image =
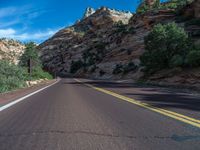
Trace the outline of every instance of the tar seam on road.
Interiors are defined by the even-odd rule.
[[[124,96],[105,89],[96,87],[90,84],[87,84],[81,81],[82,80],[75,79],[74,80],[87,86],[91,88],[101,92],[115,97],[119,99],[120,100],[126,101],[128,102],[136,105],[147,109],[169,117],[180,121],[191,125],[196,127],[200,128],[200,120],[189,117],[175,112],[160,108],[155,107],[143,102],[136,100],[135,99]]]
[[[58,83],[60,80],[59,79],[54,83],[38,90],[25,96],[15,100],[1,107],[0,108],[0,112],[18,103],[26,99],[27,98],[32,96],[50,87]]]

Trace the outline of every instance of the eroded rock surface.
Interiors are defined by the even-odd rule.
[[[0,39],[0,60],[3,59],[13,62],[14,64],[18,64],[19,60],[19,57],[23,54],[25,47],[23,44],[17,41],[11,39],[7,39],[3,38],[4,39]]]

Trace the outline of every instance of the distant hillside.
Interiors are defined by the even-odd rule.
[[[19,61],[19,57],[23,54],[25,47],[23,44],[18,41],[11,39],[2,38],[1,40],[0,38],[0,60],[3,59],[8,60],[14,63],[15,64],[17,64]]]

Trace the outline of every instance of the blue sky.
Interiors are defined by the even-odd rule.
[[[75,21],[81,18],[85,10],[88,6],[98,8],[101,6],[106,6],[117,9],[122,10],[128,10],[134,12],[138,4],[138,0],[0,0],[0,38],[4,37],[17,39],[24,42],[30,41],[34,41],[39,43],[47,39],[52,36],[55,32],[64,27],[72,25]]]

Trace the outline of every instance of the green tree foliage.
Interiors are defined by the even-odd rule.
[[[28,76],[26,69],[20,67],[9,62],[4,60],[0,60],[0,93],[17,89],[17,88],[21,88],[25,86],[25,81],[27,80]]]
[[[145,39],[145,47],[146,51],[141,58],[142,65],[144,65],[148,71],[154,71],[166,68],[181,66],[184,66],[184,61],[186,57],[190,50],[191,45],[187,34],[183,29],[179,27],[174,23],[168,23],[170,24],[163,25],[159,24],[154,27],[153,29]]]
[[[140,4],[138,8],[137,7],[137,12],[138,14],[142,14],[148,11],[156,11],[162,9],[173,9],[177,10],[181,9],[185,6],[193,1],[194,0],[168,0],[168,3],[163,4],[159,2],[161,1],[159,0],[155,0],[154,4],[151,6],[147,5],[147,3],[145,3],[145,0],[140,0],[140,2],[139,0]]]
[[[18,88],[22,88],[22,87],[26,86],[26,85],[25,81],[30,80],[34,80],[47,78],[48,79],[52,79],[52,76],[48,73],[44,71],[43,72],[42,66],[39,59],[38,54],[36,50],[36,46],[33,42],[29,42],[31,43],[26,44],[26,48],[24,54],[21,56],[19,65],[16,65],[4,60],[0,60],[0,93],[3,92],[14,90]],[[34,62],[33,71],[32,69],[31,79],[30,76],[27,70],[28,65],[27,63],[29,59],[32,59]]]
[[[188,55],[187,54],[187,59],[186,60],[188,65],[192,67],[199,67],[200,65],[200,49],[198,50],[194,50],[190,51]]]
[[[123,72],[123,65],[121,64],[116,64],[115,68],[113,70],[113,74],[119,74]]]
[[[134,71],[138,68],[137,67],[133,62],[130,62],[124,66],[123,69],[123,73],[126,74],[132,71]]]
[[[52,79],[52,76],[48,73],[43,70],[42,67],[41,61],[40,61],[37,49],[36,48],[36,44],[34,42],[30,42],[25,45],[26,49],[25,47],[25,52],[23,54],[20,58],[19,66],[20,65],[22,67],[26,67],[27,69],[28,65],[28,61],[31,60],[32,62],[32,67],[31,80],[42,79],[46,78],[48,79]]]
[[[52,75],[47,72],[44,71],[41,66],[38,66],[34,67],[32,72],[31,77],[32,80],[43,79],[52,79],[53,78]]]
[[[25,50],[24,54],[20,57],[20,61],[19,65],[24,67],[28,67],[28,60],[30,59],[35,63],[33,64],[38,65],[40,63],[38,53],[36,49],[36,44],[32,42],[28,43],[24,46],[26,47]]]

